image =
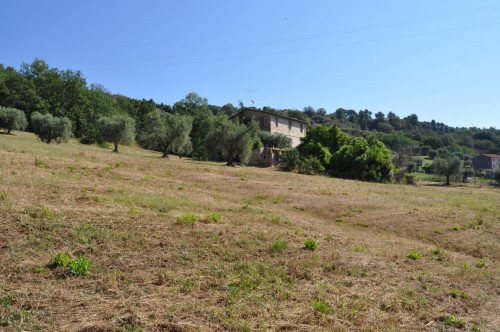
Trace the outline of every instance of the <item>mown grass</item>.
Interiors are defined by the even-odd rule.
[[[423,182],[417,186],[376,184],[280,172],[272,169],[226,167],[221,163],[201,162],[173,156],[162,160],[161,154],[132,147],[121,147],[121,154],[71,141],[62,145],[40,143],[30,133],[0,136],[0,326],[0,330],[145,330],[181,330],[351,330],[498,329],[500,233],[500,194],[498,189],[488,186],[438,186]],[[305,250],[305,242],[314,239],[318,245],[312,250]],[[60,253],[66,254],[57,264],[53,259]],[[409,253],[418,253],[419,259],[408,257]]]

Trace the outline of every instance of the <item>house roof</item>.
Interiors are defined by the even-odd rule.
[[[281,118],[294,121],[305,124],[307,124],[307,121],[302,120],[294,118],[289,117],[282,115],[266,111],[265,111],[255,108],[245,107],[247,108],[244,108],[239,112],[229,117],[230,119],[238,116],[248,111],[260,112],[261,113],[268,114]]]
[[[500,155],[498,154],[482,154],[485,156],[492,158],[500,158]]]

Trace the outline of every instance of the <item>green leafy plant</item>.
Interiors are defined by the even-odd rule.
[[[306,240],[305,243],[305,249],[313,251],[317,249],[318,247],[318,245],[316,241],[314,240]]]
[[[453,315],[449,316],[447,315],[445,315],[441,317],[441,321],[446,325],[454,325],[459,328],[463,328],[465,326],[465,322],[457,318]]]
[[[57,266],[68,266],[68,265],[71,261],[71,260],[68,255],[64,254],[65,253],[60,252],[53,258],[54,264]]]
[[[437,227],[434,231],[434,233],[441,234],[445,233],[444,232],[438,228]]]
[[[207,220],[210,221],[215,222],[219,222],[221,218],[222,217],[218,214],[214,213],[208,213],[206,217]]]
[[[485,261],[486,260],[482,259],[478,261],[476,265],[477,268],[482,268],[486,267]]]
[[[413,260],[417,260],[421,258],[420,254],[416,252],[412,252],[408,253],[407,257]]]
[[[357,247],[356,245],[355,251],[358,252],[365,252],[365,249],[358,245]]]
[[[90,266],[91,264],[89,259],[85,258],[84,258],[80,255],[78,258],[72,261],[68,264],[70,274],[74,275],[75,276],[83,276],[87,275],[90,270]]]
[[[345,219],[341,217],[338,218],[334,221],[342,223],[345,222]]]
[[[195,224],[198,220],[198,217],[192,214],[184,214],[186,215],[179,216],[177,219],[177,223],[180,224],[191,225]]]
[[[459,295],[460,291],[458,290],[452,290],[451,292],[450,290],[450,294],[453,298],[457,298]]]
[[[274,242],[271,248],[271,251],[274,253],[280,253],[285,250],[288,246],[288,243],[284,241],[276,240],[278,241]]]
[[[315,310],[322,313],[328,314],[332,312],[332,309],[322,300],[313,300],[311,303]]]

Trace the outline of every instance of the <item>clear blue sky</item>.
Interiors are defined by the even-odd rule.
[[[88,83],[101,83],[112,92],[136,98],[154,99],[158,103],[172,104],[194,91],[214,105],[237,104],[240,99],[247,105],[252,94],[256,107],[292,108],[301,109],[308,105],[325,108],[329,113],[340,107],[358,110],[393,112],[403,117],[415,112],[421,120],[434,120],[454,126],[500,127],[500,0],[424,0],[414,1],[390,0],[298,1],[271,0],[95,1],[34,1],[0,0],[0,63],[19,69],[22,62],[30,62],[36,57],[43,59],[53,68],[81,70]]]

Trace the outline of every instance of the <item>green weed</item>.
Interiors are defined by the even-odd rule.
[[[218,214],[214,213],[208,213],[206,216],[206,220],[214,222],[219,222],[221,218],[222,217]]]
[[[442,322],[446,325],[453,325],[459,328],[463,328],[465,326],[465,322],[464,322],[461,320],[452,315],[450,316],[445,315],[440,318]]]
[[[416,252],[412,252],[408,253],[407,257],[413,260],[417,260],[421,258],[420,254]]]
[[[7,198],[7,194],[4,190],[0,195],[0,200],[6,200]]]
[[[271,248],[271,252],[276,253],[280,253],[284,251],[288,246],[288,243],[284,241],[277,240],[272,246]]]
[[[332,309],[322,300],[313,300],[311,303],[315,310],[322,313],[328,314],[332,312]]]
[[[358,246],[355,247],[355,251],[358,252],[363,252],[364,254],[365,250],[365,249],[358,245]]]
[[[195,224],[198,220],[198,217],[192,214],[184,214],[186,215],[179,216],[176,220],[178,224],[191,225]]]
[[[60,252],[53,258],[54,264],[57,266],[67,266],[71,261],[71,260],[68,255],[64,254],[65,253]]]
[[[482,259],[480,260],[476,263],[476,267],[478,268],[482,268],[486,267],[485,261],[486,260]]]
[[[343,223],[345,222],[345,219],[341,217],[338,218],[334,221],[338,222]]]
[[[86,258],[84,258],[80,255],[78,258],[72,261],[68,264],[70,274],[74,275],[75,276],[83,276],[87,275],[90,269],[90,264],[91,266],[90,260]]]
[[[441,230],[437,228],[434,230],[434,233],[441,234],[445,233]]]
[[[316,241],[314,240],[306,240],[305,243],[305,249],[313,251],[317,249],[318,247],[318,245]]]

